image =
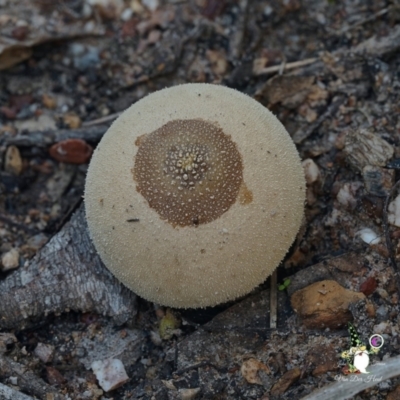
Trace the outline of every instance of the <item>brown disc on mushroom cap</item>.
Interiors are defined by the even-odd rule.
[[[86,215],[93,242],[103,261],[116,277],[136,293],[147,299],[166,306],[189,308],[211,306],[234,299],[247,293],[266,279],[279,264],[296,236],[302,220],[305,197],[305,180],[298,153],[286,130],[271,112],[251,98],[234,90],[210,84],[185,84],[153,93],[133,105],[118,118],[106,133],[95,151],[88,170],[85,192]]]

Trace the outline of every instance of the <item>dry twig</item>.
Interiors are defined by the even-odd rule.
[[[317,59],[319,58],[308,58],[308,59],[287,63],[285,62],[278,65],[267,67],[258,71],[255,75],[257,75],[257,76],[270,74],[278,72],[282,73],[285,71],[303,67],[314,63],[319,60]]]

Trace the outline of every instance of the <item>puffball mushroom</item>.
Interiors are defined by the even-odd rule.
[[[184,84],[156,92],[140,100],[124,112],[110,127],[95,150],[88,171],[85,190],[85,203],[87,220],[93,242],[107,268],[125,285],[142,297],[165,306],[188,308],[211,306],[231,300],[248,293],[267,278],[282,260],[296,236],[302,221],[305,197],[305,180],[298,153],[290,137],[283,126],[271,112],[251,98],[235,90],[211,84]]]

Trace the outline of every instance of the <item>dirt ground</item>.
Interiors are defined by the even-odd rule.
[[[259,0],[0,0],[0,399],[292,399],[311,398],[400,399],[399,279],[400,198],[396,186],[400,164],[400,5],[394,0]],[[122,287],[102,265],[88,238],[82,210],[83,188],[90,155],[109,126],[128,106],[155,90],[188,82],[207,82],[231,87],[251,96],[270,109],[287,128],[302,158],[307,182],[307,203],[302,231],[277,273],[278,285],[290,279],[278,292],[277,328],[270,328],[271,296],[277,285],[269,280],[243,299],[218,307],[201,310],[169,310],[147,302]],[[365,344],[374,333],[385,340],[378,354],[370,354],[369,383],[364,374],[350,374],[342,353],[351,348],[347,323],[351,321]],[[119,358],[129,379],[119,377],[122,386],[108,392],[95,375],[93,361]],[[336,384],[333,394],[325,396],[316,390]],[[93,295],[87,296],[85,282],[93,286]],[[319,306],[322,297],[325,304],[323,312]],[[102,365],[102,374],[112,374]]]

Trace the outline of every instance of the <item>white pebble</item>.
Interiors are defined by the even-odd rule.
[[[311,159],[307,159],[302,162],[302,164],[304,171],[307,184],[310,185],[317,181],[318,180],[320,176],[320,172],[319,168],[315,162]]]
[[[90,365],[102,389],[106,392],[108,392],[119,387],[125,383],[129,380],[129,378],[126,373],[124,366],[119,359],[108,359],[100,361],[95,361]]]
[[[400,195],[399,195],[391,202],[390,203],[388,209],[388,222],[393,225],[400,227]]]
[[[127,21],[131,18],[133,14],[133,10],[131,8],[127,8],[122,12],[121,16],[121,20],[126,21]]]
[[[9,378],[10,383],[15,386],[18,385],[18,377],[14,376],[13,376]]]
[[[349,183],[345,183],[339,191],[337,195],[337,199],[340,204],[346,207],[353,208],[357,205],[357,201],[355,197],[357,190],[363,185],[359,182],[353,182]]]
[[[357,233],[365,243],[373,245],[380,243],[381,239],[372,229],[368,228],[364,228],[357,232]]]

